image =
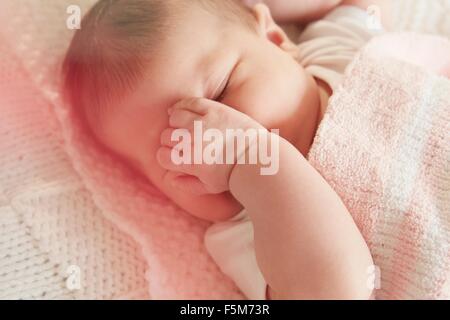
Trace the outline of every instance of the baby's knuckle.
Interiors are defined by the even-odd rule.
[[[196,98],[195,98],[189,97],[191,98],[186,98],[179,101],[172,107],[175,109],[183,109],[191,107],[195,104]]]
[[[175,112],[175,110],[181,108],[185,105],[186,101],[184,100],[180,100],[176,102],[172,107],[172,108]]]
[[[187,105],[190,106],[194,106],[198,104],[199,102],[200,104],[200,102],[199,98],[193,97],[192,98],[188,98],[187,101]]]

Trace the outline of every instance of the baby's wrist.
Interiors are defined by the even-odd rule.
[[[255,176],[274,175],[277,173],[279,165],[279,143],[286,143],[286,141],[276,134],[265,129],[259,129],[258,133],[254,138],[250,140],[243,152],[239,153],[233,166],[230,171],[229,182],[228,184],[231,192],[233,181],[244,180],[250,180]]]

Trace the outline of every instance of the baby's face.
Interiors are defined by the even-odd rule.
[[[164,40],[158,54],[150,58],[146,76],[137,89],[120,104],[119,111],[108,115],[100,138],[106,145],[127,159],[146,175],[151,181],[180,206],[192,214],[216,220],[228,218],[240,211],[240,206],[229,193],[199,196],[182,192],[169,185],[165,179],[166,171],[159,166],[156,159],[156,153],[160,145],[160,133],[169,126],[167,109],[180,100],[191,97],[201,97],[217,100],[250,116],[268,129],[279,129],[282,136],[293,143],[297,140],[296,133],[300,124],[304,98],[311,85],[311,81],[288,51],[277,46],[279,39],[276,35],[268,36],[266,31],[270,27],[268,17],[257,15],[260,26],[259,34],[247,29],[243,26],[224,23],[217,17],[203,10],[192,10],[180,18],[180,26]]]

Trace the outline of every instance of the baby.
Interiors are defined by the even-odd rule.
[[[250,299],[368,299],[373,291],[367,287],[367,269],[373,265],[370,252],[351,216],[335,192],[306,159],[329,98],[339,84],[345,68],[357,52],[376,32],[367,28],[368,14],[356,6],[366,8],[375,1],[346,1],[332,0],[310,1],[267,1],[279,19],[306,21],[320,16],[341,4],[323,19],[309,26],[302,34],[299,47],[291,42],[283,30],[275,23],[267,6],[259,2],[249,9],[236,0],[100,0],[86,16],[69,49],[64,65],[65,93],[98,141],[133,166],[183,209],[198,217],[215,223],[208,231],[205,238],[207,249],[224,272],[230,276]],[[279,168],[275,174],[261,175],[262,163],[244,164],[237,160],[248,156],[252,141],[226,164],[204,164],[174,163],[173,156],[179,144],[174,138],[180,129],[193,134],[195,123],[201,123],[204,129],[212,129],[224,133],[230,129],[256,129],[277,142]],[[279,129],[279,137],[270,130]]]

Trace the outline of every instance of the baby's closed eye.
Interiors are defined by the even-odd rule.
[[[222,82],[222,83],[217,91],[213,100],[217,101],[218,102],[222,102],[225,97],[230,81],[231,77],[229,74]]]

